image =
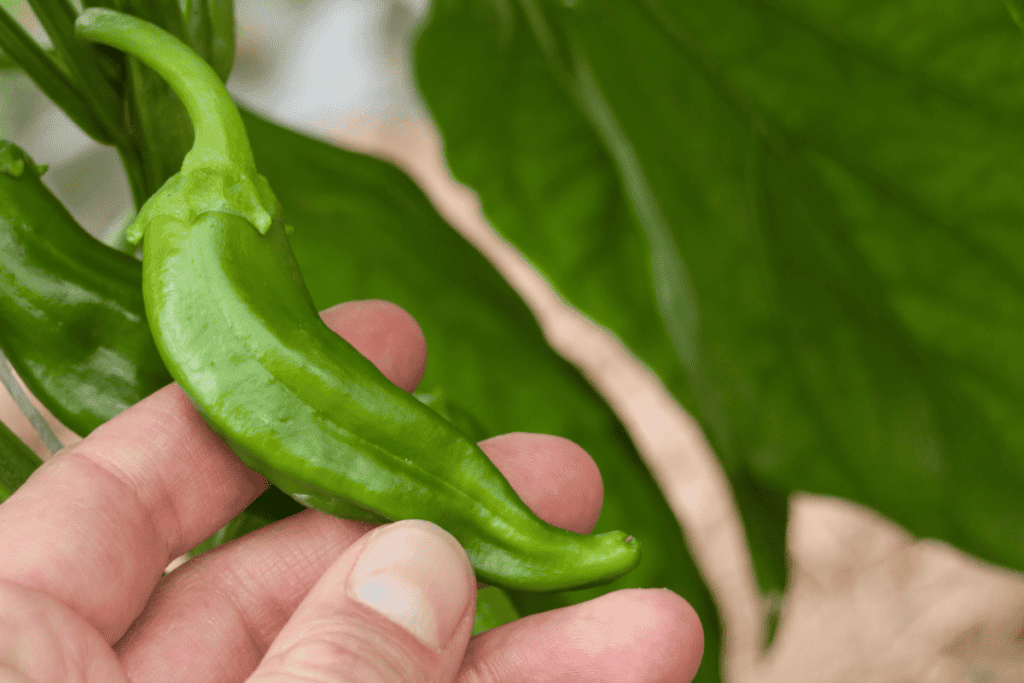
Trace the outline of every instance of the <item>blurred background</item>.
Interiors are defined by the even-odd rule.
[[[725,629],[725,674],[729,681],[916,681],[989,683],[1024,680],[1024,578],[982,564],[940,543],[916,540],[895,525],[856,505],[821,497],[801,496],[794,498],[788,540],[791,581],[783,606],[778,636],[770,652],[760,655],[756,627],[764,601],[756,589],[740,526],[724,477],[699,430],[656,379],[610,336],[566,307],[518,254],[493,233],[482,216],[474,193],[453,180],[444,163],[441,141],[417,95],[409,61],[409,44],[430,0],[236,0],[238,54],[228,88],[243,105],[288,126],[337,145],[387,158],[402,167],[425,191],[443,216],[494,263],[532,308],[554,349],[578,366],[617,411],[649,465],[684,528],[721,611]],[[112,242],[132,217],[127,184],[115,152],[88,139],[23,76],[0,71],[0,135],[24,147],[37,162],[50,165],[44,180],[87,229],[100,238]],[[42,443],[4,393],[0,398],[0,417],[42,455]],[[0,0],[44,44],[46,39],[22,0]],[[65,445],[78,438],[54,424]]]

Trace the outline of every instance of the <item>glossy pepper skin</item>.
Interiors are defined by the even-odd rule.
[[[87,233],[40,180],[41,171],[22,150],[10,142],[0,141],[0,346],[29,389],[61,422],[83,437],[111,417],[172,381],[159,355],[145,320],[141,289],[142,275],[139,261],[104,244]]]
[[[287,239],[279,203],[255,167],[241,117],[215,73],[189,49],[154,25],[109,10],[91,9],[81,15],[75,26],[79,36],[129,52],[160,74],[184,102],[195,128],[195,143],[181,168],[144,206],[128,237],[144,237],[143,288],[147,317],[165,364],[205,419],[243,461],[301,503],[341,517],[376,522],[413,518],[433,521],[452,533],[466,550],[481,582],[522,590],[551,591],[610,583],[632,569],[640,559],[640,543],[620,531],[585,537],[544,523],[527,507],[479,447],[439,415],[387,380],[374,365],[323,324],[305,287]]]

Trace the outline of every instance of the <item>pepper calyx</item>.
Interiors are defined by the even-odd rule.
[[[282,220],[281,206],[265,178],[258,174],[254,176],[244,172],[235,165],[196,165],[186,164],[181,171],[170,178],[144,205],[124,236],[132,244],[138,244],[151,226],[172,223],[191,225],[203,214],[210,212],[221,212],[241,216],[261,234],[266,234],[274,223]]]

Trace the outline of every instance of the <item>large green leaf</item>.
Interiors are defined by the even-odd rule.
[[[569,438],[587,450],[600,468],[605,486],[605,503],[596,530],[624,529],[642,541],[644,557],[636,571],[605,587],[554,594],[513,593],[513,602],[523,615],[583,601],[611,590],[628,587],[669,587],[690,601],[703,619],[707,646],[704,680],[717,680],[719,640],[717,611],[685,546],[680,527],[617,419],[577,371],[549,348],[528,309],[490,264],[440,217],[424,195],[404,173],[386,162],[338,149],[291,132],[249,114],[245,118],[260,171],[265,174],[283,206],[287,222],[295,228],[291,243],[317,306],[323,308],[350,299],[383,298],[401,305],[419,321],[428,342],[429,358],[421,390],[442,392],[447,402],[469,412],[487,435],[516,431],[550,433]]]
[[[948,541],[989,561],[1024,570],[1024,246],[1024,129],[1024,41],[1001,2],[851,2],[844,0],[588,0],[584,2],[437,0],[416,51],[419,85],[444,135],[449,162],[457,177],[478,191],[489,220],[539,267],[569,301],[618,334],[698,418],[734,482],[763,586],[772,587],[782,569],[782,549],[770,547],[782,530],[785,496],[796,489],[841,496],[873,507],[918,534]]]

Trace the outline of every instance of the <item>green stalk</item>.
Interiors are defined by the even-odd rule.
[[[105,44],[138,56],[164,78],[181,99],[193,123],[195,134],[194,146],[182,165],[182,172],[202,166],[235,167],[252,177],[257,175],[250,145],[239,113],[215,71],[190,49],[154,25],[131,16],[99,8],[89,10],[81,15],[76,24],[78,34],[89,40]]]

